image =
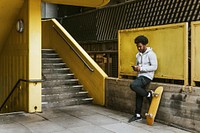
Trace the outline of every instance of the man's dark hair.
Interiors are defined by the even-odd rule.
[[[141,35],[135,38],[135,44],[142,43],[144,45],[148,44],[148,40],[147,37],[146,37],[142,35]]]

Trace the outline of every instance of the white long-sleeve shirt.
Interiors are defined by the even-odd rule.
[[[151,49],[153,48],[147,47],[147,49],[144,53],[138,52],[136,55],[136,62],[137,66],[140,66],[140,71],[138,73],[138,77],[140,76],[144,76],[152,80],[153,80],[155,70],[157,70],[158,65],[157,61],[157,57],[153,50]]]

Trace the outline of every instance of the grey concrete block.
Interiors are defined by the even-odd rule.
[[[181,85],[165,84],[152,82],[147,89],[149,90],[150,89],[154,90],[155,89],[159,86],[163,86],[164,87],[164,91],[161,100],[160,106],[157,113],[156,120],[165,122],[166,123],[175,125],[184,128],[189,129],[200,132],[200,130],[199,126],[195,126],[200,123],[200,114],[199,116],[200,110],[200,97],[199,99],[200,92],[200,88],[198,87],[183,86]],[[133,80],[121,79],[111,78],[107,78],[106,81],[106,107],[118,110],[125,112],[132,113],[135,109],[135,93],[130,90],[129,85]],[[149,106],[145,99],[144,101],[143,108],[142,112],[143,114],[147,112]],[[192,91],[189,90],[192,88]]]

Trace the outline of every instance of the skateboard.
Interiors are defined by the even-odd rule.
[[[152,101],[149,108],[148,113],[145,113],[146,119],[148,125],[153,125],[157,112],[160,102],[163,91],[163,87],[161,86],[157,88],[156,89],[152,95]]]

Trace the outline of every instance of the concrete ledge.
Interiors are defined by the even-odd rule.
[[[178,85],[170,84],[165,84],[152,82],[149,87],[148,89],[152,89],[153,90],[159,86],[163,86],[164,88],[164,92],[161,101],[159,109],[157,115],[156,120],[159,121],[165,122],[167,124],[181,127],[186,129],[195,131],[200,132],[200,87],[195,87]],[[131,113],[133,113],[135,109],[135,94],[129,87],[130,83],[134,80],[127,79],[123,79],[113,78],[110,77],[106,79],[106,107],[124,112]],[[149,106],[145,98],[144,101],[143,108],[142,112],[144,117],[144,113],[147,112]]]

